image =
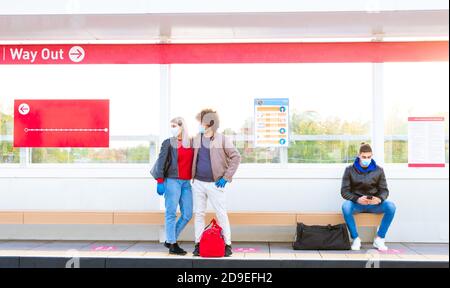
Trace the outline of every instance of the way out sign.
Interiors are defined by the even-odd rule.
[[[9,46],[4,46],[2,50],[2,59],[7,64],[72,64],[79,63],[81,64],[85,57],[85,51],[83,47],[75,45],[74,46],[62,45],[13,45]]]
[[[109,100],[40,100],[16,99],[14,105],[14,147],[109,147]]]

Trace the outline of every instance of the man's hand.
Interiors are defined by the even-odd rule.
[[[367,197],[365,196],[360,197],[357,201],[358,204],[365,206],[369,205],[371,200],[367,199]]]
[[[369,205],[377,205],[381,204],[382,200],[381,199],[377,197],[373,197],[373,198],[369,200]]]

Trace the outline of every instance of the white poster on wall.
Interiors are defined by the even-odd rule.
[[[289,99],[285,98],[261,98],[254,100],[254,127],[255,147],[288,147],[289,143]]]
[[[408,122],[408,166],[413,168],[428,167],[445,167],[445,117],[409,117]]]

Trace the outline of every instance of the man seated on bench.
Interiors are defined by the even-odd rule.
[[[352,250],[361,250],[361,240],[359,237],[354,217],[353,215],[359,213],[367,213],[384,214],[383,218],[376,237],[373,244],[375,248],[381,251],[387,251],[388,249],[385,244],[385,237],[390,226],[394,218],[396,207],[393,202],[387,201],[389,192],[385,175],[383,169],[377,165],[375,161],[372,159],[373,155],[371,145],[362,142],[359,150],[359,154],[354,163],[350,166],[346,168],[342,181],[341,194],[345,201],[342,207],[342,211],[353,241]]]

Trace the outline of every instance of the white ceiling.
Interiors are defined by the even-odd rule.
[[[105,14],[146,14],[151,13],[155,14],[180,13],[255,13],[308,12],[331,12],[362,11],[416,11],[449,10],[449,0],[125,0],[26,0],[0,0],[0,15],[64,15],[77,14],[82,15]]]
[[[168,40],[175,42],[206,42],[223,41],[230,42],[253,41],[263,41],[267,42],[327,39],[341,39],[345,38],[358,39],[372,38],[378,35],[395,38],[447,38],[449,33],[449,14],[447,9],[438,11],[396,11],[376,13],[358,12],[307,12],[285,13],[250,13],[206,14],[155,14],[99,15],[30,15],[0,16],[0,42],[51,41],[157,41]]]

